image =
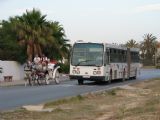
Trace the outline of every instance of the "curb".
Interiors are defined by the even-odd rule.
[[[0,81],[0,89],[1,87],[5,87],[18,86],[24,86],[25,88],[25,80],[14,80],[16,81],[13,80],[12,82],[8,82]],[[61,77],[60,82],[67,81],[69,81],[69,75],[67,74],[62,74]],[[55,80],[51,81],[51,84],[48,85],[55,85],[52,83],[56,83],[53,81]],[[29,86],[28,83],[27,81],[27,86]]]

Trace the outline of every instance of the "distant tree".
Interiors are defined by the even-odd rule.
[[[140,45],[141,53],[141,58],[142,58],[145,65],[153,65],[153,60],[154,62],[153,58],[154,60],[155,53],[157,49],[157,41],[156,40],[157,38],[151,34],[147,33],[149,34],[146,34],[143,36],[144,40],[142,41]]]
[[[22,47],[18,45],[18,43],[16,39],[16,34],[12,29],[12,23],[9,21],[4,21],[4,19],[1,23],[0,32],[0,60],[12,60],[17,61],[21,63],[23,63],[25,61],[26,57],[25,52],[25,48]]]
[[[127,42],[125,45],[126,47],[133,48],[139,48],[139,44],[134,40],[132,39],[128,41]]]

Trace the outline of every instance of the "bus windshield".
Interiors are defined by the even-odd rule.
[[[102,66],[103,64],[103,56],[104,46],[103,44],[93,43],[76,43],[73,47],[71,62],[72,65],[77,66]]]

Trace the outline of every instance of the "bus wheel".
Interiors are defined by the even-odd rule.
[[[133,79],[136,79],[136,76],[134,76]]]
[[[108,82],[108,84],[111,84],[111,79],[109,79]]]
[[[79,85],[83,85],[83,79],[78,79],[78,83]]]

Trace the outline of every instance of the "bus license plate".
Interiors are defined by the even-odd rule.
[[[90,78],[90,76],[88,75],[84,75],[83,78]]]

